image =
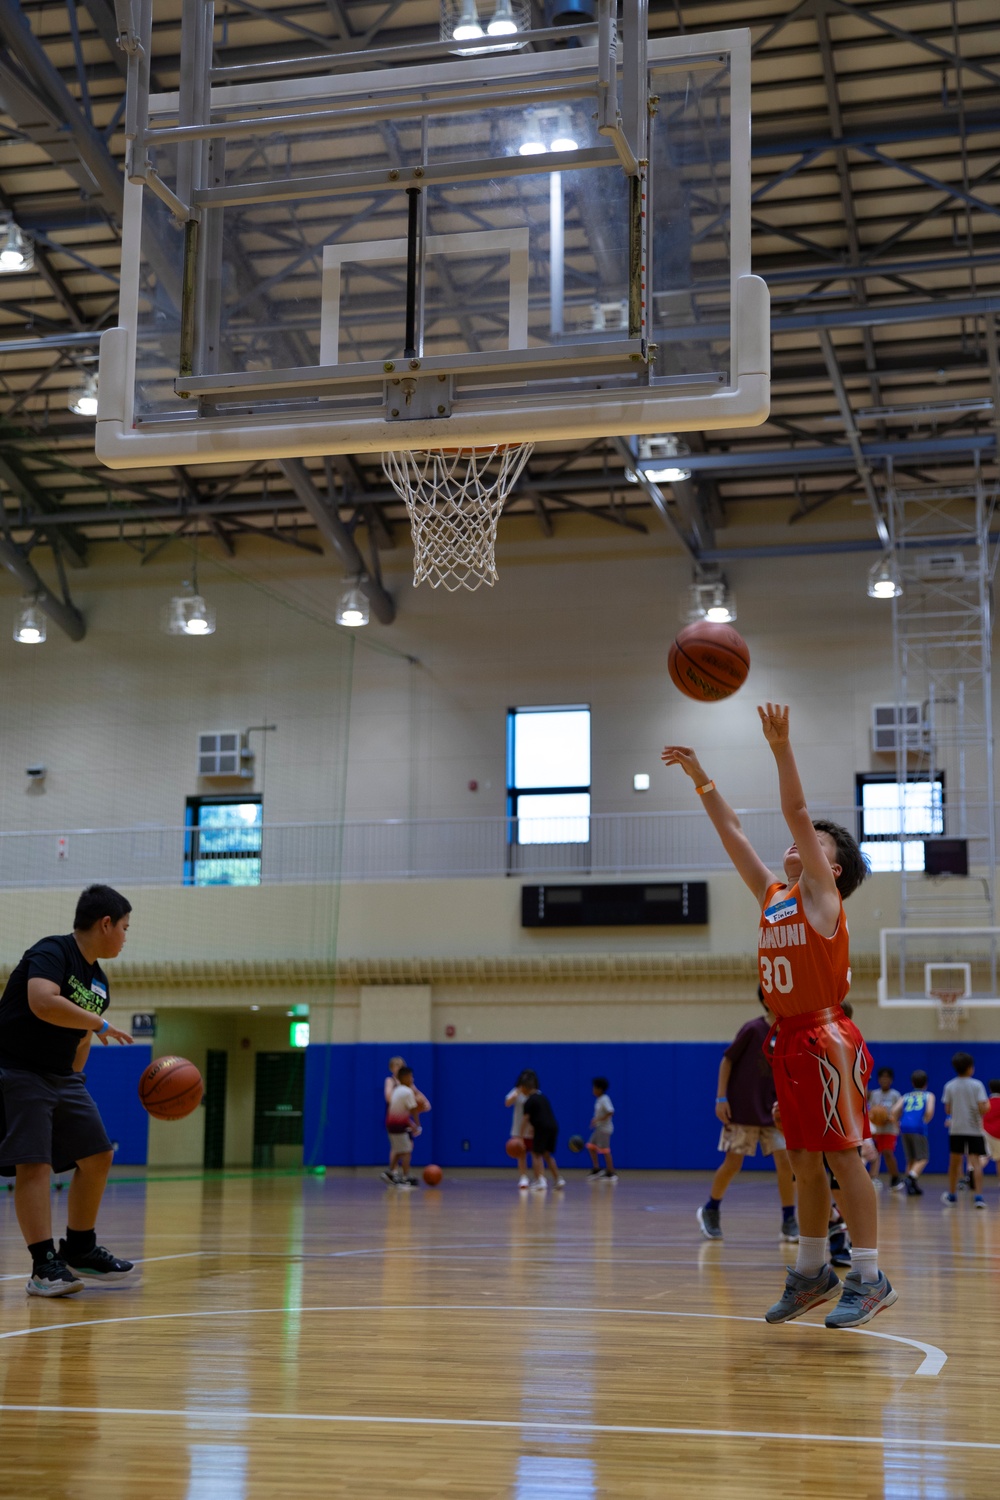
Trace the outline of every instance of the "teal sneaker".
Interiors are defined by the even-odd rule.
[[[58,1254],[78,1278],[82,1278],[81,1285],[85,1282],[104,1285],[120,1285],[137,1281],[141,1273],[133,1262],[116,1257],[103,1246],[97,1246],[85,1256],[73,1258],[68,1255],[64,1242],[60,1242]]]
[[[884,1273],[880,1272],[877,1282],[864,1283],[857,1271],[851,1271],[844,1278],[842,1295],[839,1305],[825,1318],[825,1327],[830,1328],[847,1328],[858,1327],[868,1323],[877,1315],[896,1302],[897,1295]]]
[[[800,1316],[816,1306],[839,1297],[841,1293],[841,1281],[828,1263],[816,1276],[809,1277],[789,1268],[784,1291],[780,1300],[766,1311],[765,1320],[771,1324],[785,1322]]]

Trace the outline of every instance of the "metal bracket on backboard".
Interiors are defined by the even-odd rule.
[[[405,374],[385,381],[385,396],[386,418],[390,421],[420,420],[450,417],[454,395],[452,375],[438,375],[414,376]]]

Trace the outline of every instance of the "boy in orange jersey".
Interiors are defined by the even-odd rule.
[[[795,1269],[789,1269],[784,1294],[764,1315],[772,1323],[787,1321],[826,1301],[840,1300],[824,1321],[832,1328],[861,1326],[896,1301],[897,1294],[877,1265],[877,1207],[873,1186],[857,1149],[870,1134],[866,1095],[873,1062],[860,1033],[841,1008],[850,984],[848,932],[842,903],[867,876],[867,865],[854,838],[836,824],[811,820],[789,739],[788,708],[770,704],[758,709],[765,739],[775,756],[783,815],[793,839],[783,859],[784,880],[772,873],[750,845],[737,816],[709,779],[692,748],[668,745],[661,756],[666,765],[679,765],[692,781],[734,866],[759,903],[759,977],[768,1005],[778,1017],[773,1059],[775,1084],[785,1138],[797,1182],[800,1237]],[[853,1242],[853,1268],[841,1284],[826,1255],[831,1196],[824,1155],[839,1184],[838,1200]]]

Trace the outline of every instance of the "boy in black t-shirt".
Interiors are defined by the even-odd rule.
[[[550,1102],[539,1090],[537,1074],[532,1070],[524,1070],[519,1079],[519,1086],[526,1095],[524,1106],[524,1116],[534,1128],[531,1142],[534,1176],[531,1191],[546,1192],[547,1185],[544,1173],[545,1166],[551,1171],[554,1185],[557,1189],[565,1188],[565,1179],[560,1175],[554,1155],[559,1127]]]
[[[82,1073],[93,1037],[130,1045],[133,1038],[101,1018],[109,1003],[107,979],[97,960],[119,956],[125,943],[131,905],[110,886],[92,885],[78,899],[72,935],[45,938],[28,949],[11,974],[0,1001],[0,1096],[3,1108],[0,1173],[16,1176],[15,1209],[33,1263],[26,1289],[29,1295],[52,1297],[79,1292],[87,1282],[116,1284],[129,1278],[135,1267],[96,1244],[96,1221],[113,1156],[112,1147]],[[50,1174],[76,1168],[68,1193],[66,1237],[57,1250],[52,1239]]]

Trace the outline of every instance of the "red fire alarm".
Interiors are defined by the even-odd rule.
[[[452,1039],[456,1033],[456,1028],[452,1023],[445,1026],[445,1036]]]
[[[473,793],[478,791],[478,787],[479,785],[477,780],[474,779],[469,781],[468,786],[468,790]]]

